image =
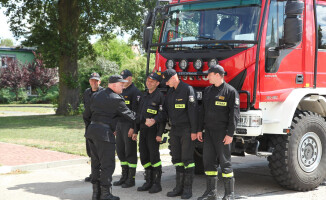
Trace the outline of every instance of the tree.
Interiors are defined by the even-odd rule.
[[[45,68],[43,64],[42,60],[38,59],[37,58],[35,63],[29,63],[26,67],[26,76],[27,74],[26,83],[27,85],[32,87],[33,88],[38,88],[42,91],[43,95],[45,95],[49,88],[54,85],[58,82],[57,71],[55,68]],[[35,52],[34,55],[36,55]]]
[[[6,68],[1,68],[0,75],[0,87],[3,88],[7,88],[14,92],[16,96],[16,101],[18,101],[18,97],[19,91],[22,87],[26,86],[28,76],[26,76],[27,72],[25,67],[20,66],[20,65],[17,60],[15,60],[13,61],[8,63]]]
[[[1,5],[7,9],[6,14],[10,19],[10,27],[16,37],[24,36],[26,39],[22,44],[26,46],[37,46],[38,50],[44,58],[45,67],[59,67],[59,98],[57,114],[68,114],[69,108],[77,111],[79,104],[79,98],[78,69],[77,60],[87,55],[94,55],[94,51],[89,41],[91,35],[97,34],[106,35],[110,35],[118,26],[123,31],[127,31],[135,37],[132,38],[139,38],[143,13],[150,7],[154,6],[156,0],[56,0],[0,0]]]
[[[14,45],[12,40],[7,38],[5,39],[1,39],[0,42],[0,46],[13,47]]]

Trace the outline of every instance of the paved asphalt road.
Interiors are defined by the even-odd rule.
[[[83,178],[90,173],[90,166],[87,164],[75,165],[46,169],[31,171],[25,174],[11,175],[0,175],[0,200],[16,200],[20,199],[27,200],[55,200],[59,199],[70,200],[87,200],[91,199],[91,184],[83,182]],[[277,185],[271,176],[268,168],[266,159],[253,156],[248,156],[244,158],[232,157],[236,180],[236,193],[237,199],[264,199],[276,200],[280,199],[293,200],[299,199],[308,200],[322,200],[326,199],[326,186],[321,186],[314,191],[304,192],[299,192],[286,190]],[[123,200],[146,200],[181,199],[179,198],[170,198],[166,197],[166,193],[174,187],[174,168],[170,161],[170,156],[162,155],[163,171],[162,181],[163,191],[155,195],[144,192],[137,192],[135,187],[127,189],[123,189],[119,187],[113,187],[113,193],[119,196]],[[205,176],[195,176],[193,191],[193,199],[197,199],[205,190]],[[136,177],[136,187],[143,184],[143,168],[139,165]],[[120,168],[118,165],[114,175],[114,181],[120,177]],[[223,187],[221,182],[217,185],[220,189],[219,195],[223,195]]]

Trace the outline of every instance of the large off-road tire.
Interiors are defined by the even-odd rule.
[[[326,177],[326,124],[324,118],[315,113],[308,111],[301,111],[297,110],[292,121],[291,130],[289,135],[274,136],[272,143],[276,145],[272,156],[268,157],[269,167],[274,178],[280,185],[288,189],[291,189],[299,191],[305,191],[312,190],[320,185]]]

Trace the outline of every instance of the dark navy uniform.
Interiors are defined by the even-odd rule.
[[[83,95],[83,101],[84,107],[83,118],[85,125],[85,134],[87,129],[87,128],[91,122],[90,107],[90,100],[93,94],[96,92],[100,91],[104,89],[103,87],[99,86],[98,90],[96,91],[92,91],[92,88],[90,88],[86,89]],[[86,148],[87,154],[90,158],[91,156],[91,154],[87,138],[86,140]]]
[[[207,87],[204,92],[202,116],[200,118],[200,128],[202,131],[205,127],[204,150],[203,158],[205,171],[206,175],[213,176],[217,176],[217,170],[215,166],[221,166],[222,172],[222,177],[233,177],[233,172],[231,164],[231,144],[227,145],[224,145],[223,141],[226,135],[233,137],[234,132],[239,118],[239,95],[237,91],[231,86],[227,83],[222,83],[219,87],[215,87],[214,85]]]
[[[84,137],[89,139],[90,143],[91,153],[92,181],[93,185],[93,195],[101,194],[101,199],[119,199],[111,195],[110,190],[112,177],[115,167],[115,138],[114,133],[119,117],[124,117],[132,122],[135,120],[135,113],[130,110],[126,105],[124,99],[109,88],[106,89],[94,94],[91,99],[91,104],[90,108],[91,112],[91,122]],[[118,82],[123,82],[122,77],[117,75],[109,77],[109,82],[113,83]],[[101,192],[96,191],[96,187],[99,179],[100,180]]]
[[[132,138],[127,136],[130,128],[135,129],[134,124],[124,118],[120,118],[117,125],[116,132],[116,143],[117,153],[122,169],[122,175],[119,181],[113,183],[115,186],[120,185],[123,187],[130,187],[134,185],[135,174],[137,165],[137,142],[132,140]],[[130,110],[137,112],[139,101],[141,96],[141,92],[137,89],[133,83],[129,87],[123,90],[122,95],[125,100],[125,103]]]
[[[165,120],[163,116],[164,95],[157,89],[151,93],[147,92],[144,93],[141,99],[137,115],[137,123],[140,129],[139,144],[140,157],[141,163],[145,169],[145,178],[146,182],[143,186],[138,188],[138,191],[145,191],[151,188],[156,185],[156,186],[161,187],[160,184],[162,169],[159,148],[159,144],[156,140],[156,136],[162,136],[165,126]],[[145,125],[146,118],[151,118],[155,119],[155,123],[153,126],[149,127]]]
[[[169,89],[166,98],[164,107],[164,111],[166,111],[171,125],[171,129],[169,134],[170,138],[169,140],[171,147],[172,162],[176,168],[176,181],[177,185],[172,191],[167,194],[167,196],[172,197],[176,196],[181,195],[183,199],[189,199],[192,195],[192,186],[194,170],[195,165],[193,156],[194,152],[194,142],[191,138],[191,133],[197,133],[197,117],[198,113],[197,102],[195,94],[193,87],[181,81],[180,82],[175,90],[173,87]]]

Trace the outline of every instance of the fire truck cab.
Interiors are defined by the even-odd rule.
[[[204,88],[209,85],[206,72],[210,66],[218,63],[223,66],[226,72],[225,81],[238,90],[240,97],[241,116],[235,134],[232,148],[233,154],[243,156],[247,153],[267,157],[272,175],[281,186],[298,191],[305,191],[315,189],[326,177],[326,28],[326,1],[322,0],[220,0],[171,0],[164,4],[158,3],[154,10],[149,12],[145,22],[143,45],[147,53],[148,60],[147,71],[149,67],[150,54],[155,54],[155,62],[154,71],[160,73],[171,67],[176,70],[181,80],[193,86],[196,90],[198,99],[202,99]],[[152,42],[155,27],[158,23],[162,24],[157,44]],[[200,168],[200,156],[202,149],[198,143],[195,155],[197,161],[196,165]]]

